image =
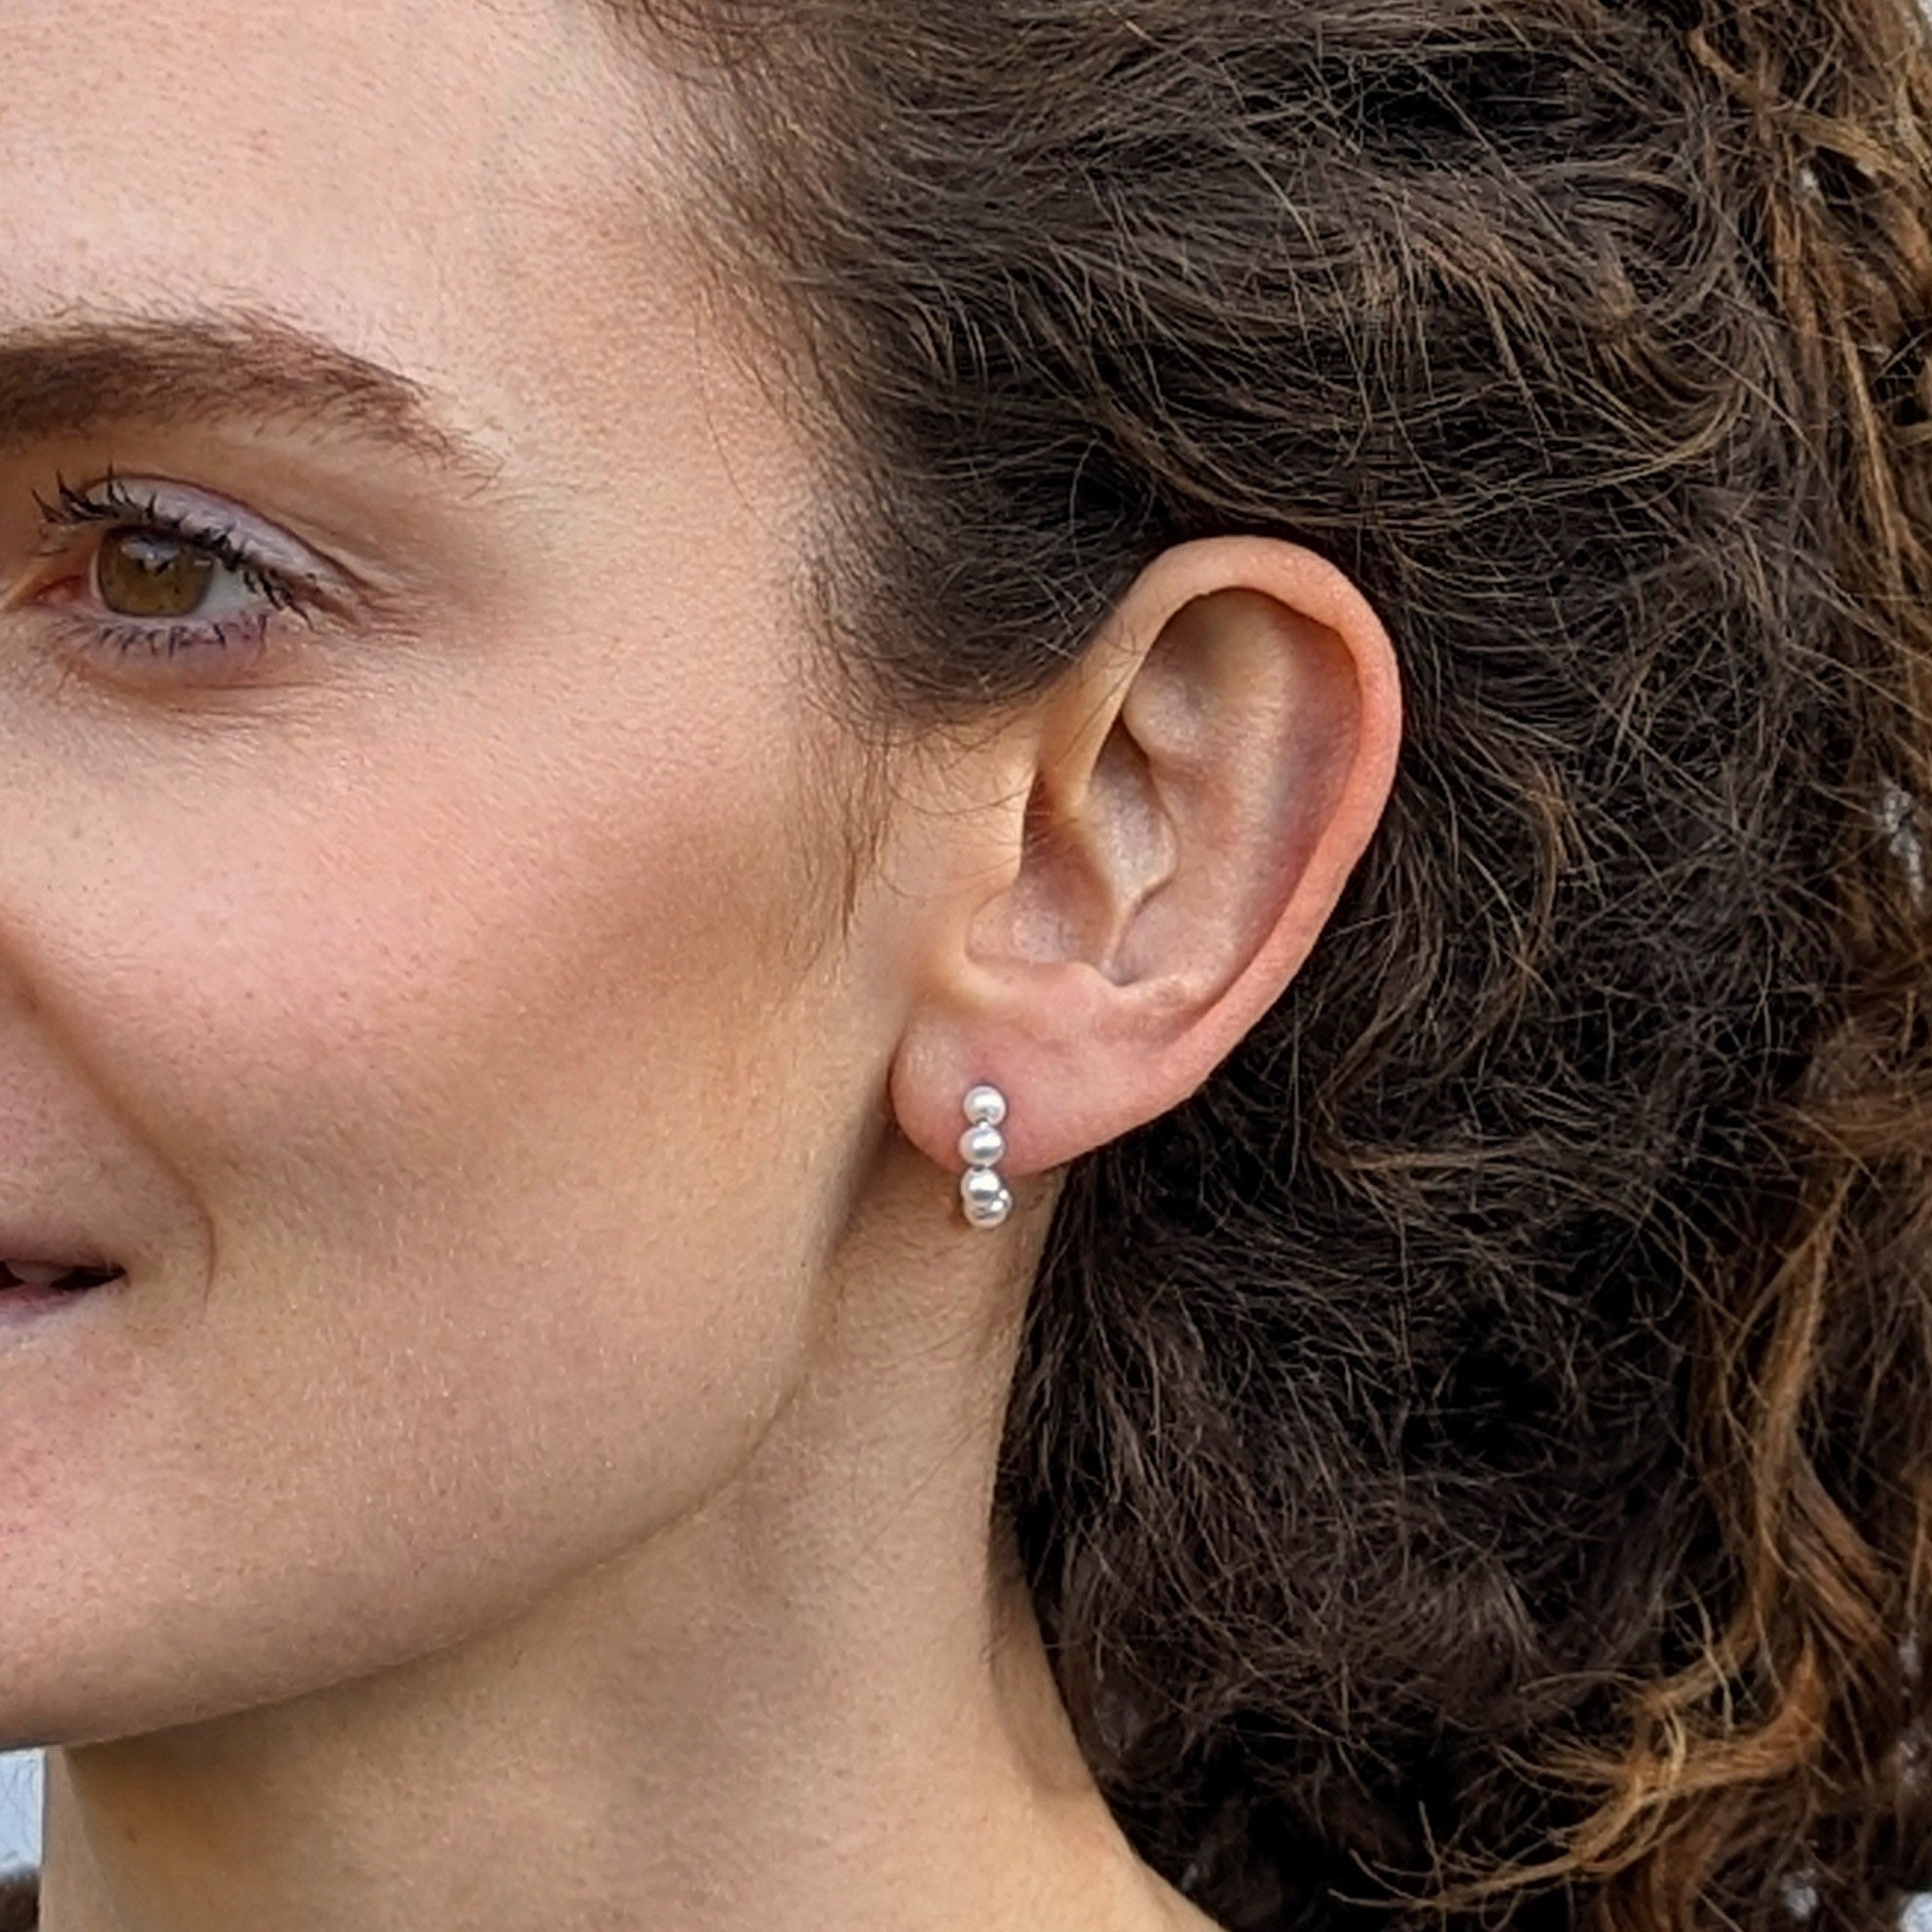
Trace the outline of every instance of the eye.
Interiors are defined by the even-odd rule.
[[[283,613],[307,622],[337,587],[330,568],[291,538],[234,504],[183,484],[135,482],[111,475],[83,490],[58,479],[53,500],[35,497],[43,525],[39,554],[52,560],[24,597],[6,600],[16,607],[40,612],[55,625],[62,650],[167,659],[167,677],[183,676],[182,657],[193,657],[195,673],[224,677],[244,657],[257,658],[269,648],[271,621]]]

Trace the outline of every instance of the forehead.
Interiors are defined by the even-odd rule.
[[[621,292],[605,284],[638,257],[640,62],[619,57],[602,10],[585,0],[0,0],[10,68],[0,129],[0,327],[32,324],[81,309],[175,311],[212,300],[271,312],[321,329],[352,350],[464,388],[488,410],[493,384],[513,416],[517,369],[530,369],[530,336],[559,345],[561,318]]]

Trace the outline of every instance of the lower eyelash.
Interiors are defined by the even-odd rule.
[[[101,622],[64,615],[61,621],[88,650],[104,650],[123,656],[139,652],[152,657],[174,656],[186,651],[204,649],[243,656],[257,654],[267,646],[268,613],[248,617],[219,620],[200,625],[181,623],[152,626]]]

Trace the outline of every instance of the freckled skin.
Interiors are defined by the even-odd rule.
[[[129,1268],[128,1286],[0,1352],[0,1746],[50,1745],[46,1932],[649,1924],[693,1928],[1168,1922],[1171,1902],[1131,1864],[1072,1756],[1023,1614],[989,1640],[984,1515],[1019,1247],[963,1241],[945,1213],[951,1178],[891,1136],[884,1088],[905,1013],[903,894],[867,895],[838,931],[840,748],[806,698],[789,577],[803,459],[710,330],[649,166],[650,77],[574,5],[72,3],[6,9],[13,75],[0,136],[0,328],[133,305],[161,315],[221,300],[274,313],[407,374],[501,465],[481,496],[296,422],[134,426],[0,458],[0,559],[13,578],[32,552],[31,492],[104,464],[218,492],[295,539],[411,588],[381,621],[321,629],[302,663],[211,694],[34,657],[30,611],[0,621],[0,1214],[80,1222]]]
[[[798,1040],[855,1063],[889,1047],[830,983],[786,968],[784,935],[818,916],[797,830],[808,820],[795,649],[777,592],[786,482],[765,447],[731,454],[745,409],[688,320],[691,302],[603,161],[627,139],[615,63],[561,12],[247,5],[208,12],[83,5],[26,39],[27,81],[0,130],[0,312],[14,324],[71,304],[170,303],[235,290],[416,373],[505,453],[502,491],[485,509],[415,478],[421,519],[498,560],[421,602],[412,630],[324,639],[302,681],[202,713],[83,674],[49,687],[16,652],[0,671],[11,784],[0,816],[5,1065],[46,1061],[29,1105],[13,1076],[0,1127],[21,1210],[47,1200],[142,1250],[125,1316],[91,1340],[9,1361],[7,1404],[38,1501],[5,1524],[10,1602],[39,1610],[9,1635],[0,1731],[148,1727],[383,1662],[447,1639],[698,1499],[768,1417],[798,1357],[816,1233],[773,1184],[800,1157]],[[266,494],[302,535],[304,431],[289,424],[243,437],[125,429],[99,439],[118,468],[187,477],[248,503]],[[279,1593],[208,1585],[245,1550],[248,1575],[316,1580]],[[9,461],[11,525],[43,457]],[[106,1178],[103,1149],[144,1183],[135,1204]],[[77,1592],[108,1560],[129,1592]],[[350,455],[328,454],[338,497],[353,489]],[[626,254],[613,247],[621,194],[634,210]],[[471,1575],[483,1517],[494,1536],[486,1572]],[[155,1644],[176,1595],[184,1627]]]
[[[1133,935],[1213,930],[1215,899],[1186,893],[1196,841],[1131,791],[1160,757],[1123,760],[1091,827],[1097,866],[1147,877],[1069,910],[1045,887],[971,927],[1014,952],[1016,1056],[1090,1010],[1102,1058],[1025,1080],[1009,1126],[1024,1210],[990,1240],[952,1213],[959,1096],[991,1068],[928,969],[971,924],[944,894],[1000,872],[973,806],[1018,849],[1022,765],[902,773],[892,824],[842,922],[858,757],[813,699],[792,586],[817,471],[709,320],[657,130],[678,111],[669,84],[578,0],[0,0],[10,66],[0,135],[0,334],[130,308],[163,316],[216,303],[273,315],[406,374],[496,467],[479,489],[305,419],[129,423],[0,454],[0,1217],[84,1226],[130,1279],[0,1341],[0,1749],[51,1744],[43,1932],[449,1932],[647,1926],[669,1932],[1119,1932],[1206,1922],[1133,1859],[1079,1762],[1024,1598],[988,1561],[989,1487],[1019,1313],[1052,1206],[1051,1166],[1181,1098],[1294,967],[1381,806],[1365,779],[1341,836],[1261,828],[1265,850],[1315,851],[1321,890],[1271,939],[1253,908],[1234,960],[1158,984],[1144,1005],[1169,1029],[1234,985],[1202,1041],[1159,1058],[1111,975],[1026,957],[1093,932],[1157,979],[1168,954]],[[316,630],[275,620],[261,671],[223,684],[47,651],[49,608],[5,598],[35,567],[34,493],[106,467],[212,492],[391,594]],[[1237,652],[1219,652],[1225,717],[1254,713]],[[1172,702],[1144,704],[1150,740],[1194,717],[1180,671]],[[1222,844],[1243,820],[1209,778],[1196,787]],[[947,989],[993,986],[958,945]],[[1193,725],[1209,774],[1245,762]],[[1394,727],[1361,740],[1392,768]]]

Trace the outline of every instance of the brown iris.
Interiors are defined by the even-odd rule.
[[[215,559],[180,538],[135,530],[112,531],[102,541],[95,557],[96,589],[104,605],[118,615],[171,619],[190,615],[200,607],[218,565]]]

